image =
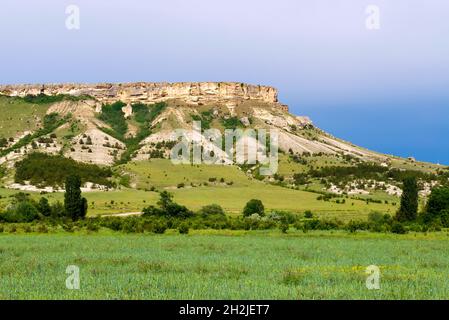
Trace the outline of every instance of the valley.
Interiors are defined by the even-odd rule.
[[[80,84],[0,86],[0,170],[0,299],[345,299],[439,299],[447,297],[447,257],[444,253],[449,237],[449,167],[371,151],[335,137],[316,127],[308,117],[290,114],[287,106],[279,102],[275,88],[237,83],[132,83],[128,84]],[[243,155],[247,160],[251,145],[257,154],[273,147],[248,135],[237,136],[228,154],[204,134],[209,128],[221,134],[228,130],[263,130],[278,137],[277,171],[267,176],[261,173],[262,162],[236,162],[238,143],[243,143]],[[196,133],[201,153],[218,155],[214,164],[196,163],[175,164],[170,158],[171,150],[180,142],[173,134],[177,129],[191,130],[194,121],[199,121],[203,130]],[[366,267],[376,265],[382,274],[381,290],[366,290]],[[81,271],[81,289],[72,291],[64,287],[67,266],[74,266]]]

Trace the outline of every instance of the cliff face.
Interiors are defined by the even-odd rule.
[[[217,82],[183,83],[147,83],[141,82],[139,83],[113,84],[109,83],[99,84],[56,84],[34,85],[0,85],[0,94],[11,96],[18,96],[22,97],[30,94],[35,95],[42,93],[49,95],[65,94],[72,95],[89,95],[95,98],[102,103],[109,103],[120,100],[126,103],[133,103],[137,102],[148,103],[152,103],[159,102],[171,99],[180,99],[192,104],[196,104],[212,102],[226,102],[234,100],[256,100],[269,103],[278,103],[277,91],[274,87],[250,85],[241,83]]]

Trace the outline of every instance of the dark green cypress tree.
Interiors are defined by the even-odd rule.
[[[403,180],[403,193],[401,197],[401,203],[399,211],[397,213],[397,220],[402,221],[412,221],[416,219],[418,210],[418,199],[419,201],[418,192],[418,188],[417,181],[415,177],[408,177]]]
[[[80,211],[80,218],[84,218],[86,216],[88,208],[88,204],[87,199],[83,197],[81,200],[80,207],[81,208]]]
[[[81,196],[81,181],[79,177],[80,176],[73,175],[66,177],[65,188],[64,203],[66,214],[71,217],[73,221],[77,220],[81,218],[84,218],[87,212],[87,203],[86,199]]]

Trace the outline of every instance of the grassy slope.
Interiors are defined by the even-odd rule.
[[[136,188],[148,188],[152,186],[157,188],[168,187],[176,187],[178,183],[184,183],[189,186],[191,182],[195,184],[209,183],[209,178],[215,178],[219,180],[224,177],[225,182],[233,182],[233,185],[243,186],[247,186],[253,183],[245,174],[236,167],[216,165],[173,165],[170,160],[160,159],[154,159],[150,161],[141,161],[129,163],[121,168],[130,173],[136,183]]]
[[[356,234],[315,232],[307,234],[292,232],[286,236],[276,232],[216,232],[209,234],[200,231],[188,236],[174,235],[128,235],[102,232],[98,235],[75,234],[21,235],[1,235],[0,286],[0,299],[74,299],[78,298],[109,299],[348,299],[448,299],[449,254],[441,254],[447,247],[447,236],[443,234],[398,236],[378,234]],[[373,263],[381,268],[381,290],[368,290],[365,285],[366,277],[365,268]],[[65,272],[67,265],[77,265],[80,269],[80,290],[68,290],[64,287],[67,276]]]
[[[0,96],[0,113],[3,117],[0,117],[0,136],[5,138],[14,137],[21,134],[25,131],[34,131],[38,129],[38,123],[35,118],[36,117],[42,119],[48,108],[48,104],[40,105],[27,103],[19,99],[16,99]]]

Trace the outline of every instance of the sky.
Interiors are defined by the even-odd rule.
[[[24,83],[169,81],[232,81],[275,86],[279,90],[279,100],[289,105],[293,114],[310,116],[316,125],[336,136],[376,151],[449,165],[449,1],[445,0],[232,0],[222,1],[190,0],[73,0],[69,1],[55,0],[2,0],[0,11],[0,84]],[[65,12],[70,4],[79,7],[79,28],[73,28],[73,11]]]

